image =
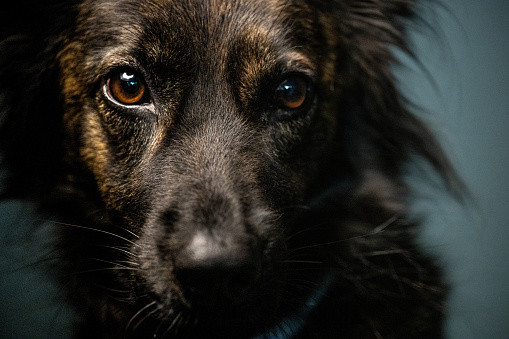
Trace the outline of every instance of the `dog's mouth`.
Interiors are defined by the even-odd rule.
[[[210,337],[210,332],[220,337],[224,331],[225,337],[229,337],[248,338],[268,329],[278,318],[284,286],[285,276],[284,260],[278,257],[279,251],[269,249],[269,245],[258,237],[244,233],[222,233],[200,232],[187,233],[188,240],[172,239],[178,235],[159,236],[142,238],[145,242],[143,246],[135,246],[141,251],[136,254],[139,261],[138,282],[134,285],[143,287],[136,292],[138,301],[129,321],[129,328],[140,327],[137,331],[144,335],[152,332],[159,337]]]
[[[172,265],[163,264],[165,254],[144,253],[158,260],[145,261],[151,263],[142,275],[144,290],[139,291],[140,298],[135,309],[131,313],[128,328],[141,335],[154,335],[164,338],[232,337],[237,338],[266,338],[285,337],[290,338],[299,331],[309,314],[323,296],[331,278],[316,266],[309,270],[305,268],[292,266],[293,262],[284,258],[283,250],[268,251],[266,244],[261,245],[251,237],[245,236],[230,242],[215,243],[210,239],[203,239],[200,235],[179,250],[173,253]],[[306,276],[302,276],[303,272],[307,272]]]
[[[207,297],[203,300],[190,302],[173,300],[170,308],[155,302],[147,303],[146,309],[131,320],[130,328],[135,336],[139,334],[152,336],[159,338],[209,338],[213,337],[257,339],[272,338],[293,338],[300,332],[308,317],[327,294],[327,290],[332,280],[332,274],[320,278],[316,283],[317,288],[303,296],[295,298],[293,290],[286,295],[286,286],[282,285],[278,286],[272,280],[270,288],[266,286],[256,286],[242,298],[235,301],[229,300],[218,291],[211,289],[208,293],[215,293],[215,297]],[[141,313],[151,314],[149,318],[145,318]]]
[[[203,301],[196,296],[189,301],[185,297],[171,300],[170,303],[160,300],[160,296],[150,295],[142,301],[135,315],[131,317],[126,329],[133,332],[133,337],[184,338],[228,337],[235,338],[263,338],[267,337],[266,333],[271,333],[275,331],[280,320],[281,304],[281,297],[277,295],[275,288],[269,290],[253,287],[250,293],[245,292],[245,296],[237,300],[231,300],[220,291],[212,289],[206,292],[214,296],[208,296],[202,291]]]

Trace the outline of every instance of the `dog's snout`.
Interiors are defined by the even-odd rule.
[[[210,234],[198,233],[180,253],[176,259],[175,270],[186,299],[192,304],[196,306],[218,307],[232,305],[240,302],[248,295],[261,277],[261,257],[259,243],[256,237],[247,234],[227,237],[214,236]]]

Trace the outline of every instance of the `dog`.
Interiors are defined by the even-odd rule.
[[[117,0],[41,1],[19,0],[1,14],[0,73],[1,106],[0,127],[2,165],[6,173],[2,198],[34,202],[45,221],[51,221],[54,240],[51,275],[62,288],[58,297],[75,309],[74,336],[83,338],[441,338],[447,288],[439,262],[423,250],[415,239],[420,223],[409,216],[408,203],[411,192],[404,178],[406,164],[419,157],[429,162],[449,186],[454,180],[454,171],[429,128],[410,112],[393,76],[394,47],[412,55],[406,30],[418,20],[416,1],[323,0]]]

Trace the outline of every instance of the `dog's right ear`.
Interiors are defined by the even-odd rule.
[[[12,35],[28,35],[42,37],[46,37],[52,34],[58,34],[54,27],[71,27],[70,23],[73,17],[70,12],[77,12],[80,1],[76,0],[17,0],[9,2],[8,6],[4,6],[0,12],[0,41]]]
[[[23,187],[32,189],[52,176],[59,175],[55,164],[59,164],[59,147],[57,143],[60,133],[62,111],[60,107],[58,70],[56,58],[64,29],[72,29],[73,25],[69,21],[74,16],[68,11],[74,11],[78,7],[68,7],[69,2],[57,1],[18,0],[12,2],[0,12],[0,154],[3,168],[7,169],[9,180],[5,180],[14,187],[4,187],[3,194],[10,195],[8,190],[21,194]],[[20,178],[31,178],[30,182]]]

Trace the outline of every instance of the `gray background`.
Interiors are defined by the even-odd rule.
[[[452,287],[447,327],[448,339],[509,339],[509,181],[509,0],[443,0],[444,8],[439,8],[428,19],[432,27],[415,34],[414,39],[424,68],[404,58],[405,68],[397,68],[401,87],[411,100],[422,107],[422,115],[438,133],[461,175],[469,186],[472,193],[472,199],[464,205],[420,187],[417,179],[413,181],[420,194],[415,204],[416,212],[429,210],[432,216],[422,235],[423,244],[444,261]],[[0,249],[0,270],[5,274],[0,277],[0,337],[23,338],[43,337],[51,329],[56,330],[66,337],[66,311],[58,302],[59,289],[31,270],[11,269],[34,261],[34,253],[40,252],[35,246],[41,246],[35,234],[33,243],[27,242],[23,248],[5,242]],[[0,207],[0,223],[24,225],[29,218],[17,203],[2,203]],[[11,230],[0,227],[0,237],[15,242],[21,235],[13,235]],[[31,231],[29,227],[24,230],[14,230],[19,233]]]
[[[429,249],[440,254],[445,263],[453,286],[450,299],[450,313],[447,323],[448,338],[461,339],[509,339],[509,0],[444,0],[442,8],[435,9],[435,19],[428,19],[435,34],[424,28],[414,38],[420,58],[434,81],[426,80],[426,73],[414,63],[406,62],[410,70],[398,69],[401,86],[409,98],[423,108],[423,116],[440,136],[460,174],[471,190],[472,199],[462,207],[449,199],[439,197],[418,203],[433,212],[433,217],[423,235],[423,241]]]

